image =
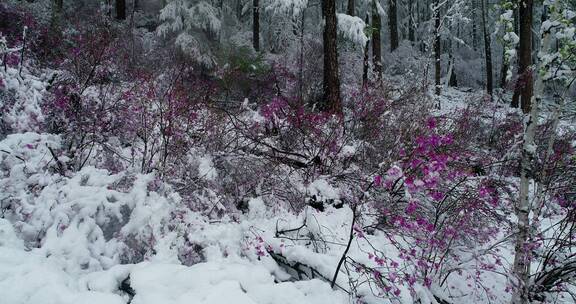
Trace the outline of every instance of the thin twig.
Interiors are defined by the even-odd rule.
[[[65,171],[63,163],[59,160],[57,156],[51,147],[47,144],[46,145],[47,147],[55,161],[58,166],[58,170],[61,175],[64,175]]]
[[[341,257],[331,282],[331,288],[334,288],[340,269],[347,256],[347,254],[350,248],[353,239],[354,231],[354,227],[357,216],[356,212],[357,206],[358,205],[354,204],[352,209],[353,213],[352,224],[351,222],[350,233],[348,243],[346,248]]]

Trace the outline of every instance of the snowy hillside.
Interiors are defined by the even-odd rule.
[[[0,2],[0,304],[325,304],[576,303],[576,1],[352,0],[5,0]]]

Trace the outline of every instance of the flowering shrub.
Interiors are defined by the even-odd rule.
[[[372,180],[373,192],[369,200],[363,226],[354,227],[356,237],[362,239],[366,238],[365,233],[373,234],[381,232],[398,251],[400,260],[396,260],[383,249],[376,246],[369,246],[368,257],[372,265],[352,261],[351,264],[361,273],[365,273],[367,282],[375,287],[379,296],[398,297],[402,286],[406,286],[413,291],[416,283],[430,287],[433,281],[440,285],[455,270],[470,262],[461,260],[463,252],[474,249],[481,244],[485,244],[497,237],[499,230],[498,220],[502,215],[493,212],[495,207],[500,204],[500,196],[496,189],[500,184],[498,180],[477,174],[468,161],[474,157],[472,150],[463,150],[461,144],[454,141],[459,129],[448,130],[441,128],[437,118],[428,118],[421,133],[412,143],[406,142],[398,152],[401,158],[381,174],[377,174]],[[411,239],[408,243],[398,236]]]
[[[13,6],[0,4],[0,30],[7,29],[0,43],[0,52],[10,51],[0,71],[1,138],[13,132],[38,131],[10,136],[0,142],[0,215],[9,221],[28,247],[47,256],[60,257],[73,272],[103,270],[115,265],[153,259],[189,265],[215,257],[238,256],[271,268],[277,281],[320,278],[362,303],[409,298],[420,301],[447,293],[475,302],[504,302],[500,288],[511,292],[518,288],[509,279],[510,238],[516,233],[511,215],[518,193],[523,122],[522,115],[471,93],[460,92],[448,108],[436,109],[425,84],[426,75],[407,80],[387,79],[356,89],[354,72],[344,75],[342,116],[322,113],[315,108],[320,95],[321,45],[307,36],[300,41],[306,64],[295,57],[255,54],[250,49],[231,47],[208,69],[146,30],[133,28],[128,21],[115,22],[101,11],[88,22],[74,17],[61,23],[57,34]],[[574,162],[574,129],[548,121],[538,126],[532,162],[536,211],[533,215],[532,237],[520,247],[527,252],[525,262],[533,262],[534,299],[543,299],[553,292],[566,292],[574,281]],[[359,52],[347,48],[346,68],[353,72]],[[21,35],[27,25],[30,43],[24,55],[16,51],[24,42]],[[389,70],[404,72],[403,59],[397,56]],[[296,40],[273,42],[276,46],[295,44]]]

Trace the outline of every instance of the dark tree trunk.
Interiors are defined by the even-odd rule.
[[[423,10],[420,4],[420,1],[416,1],[417,15],[417,20],[416,24],[419,26],[423,21],[421,20],[427,20],[427,13],[429,10],[429,6],[427,1],[424,5]],[[425,53],[427,52],[427,46],[425,42],[423,39],[419,39],[418,43],[420,51],[420,52]]]
[[[472,27],[472,42],[473,50],[476,51],[477,49],[477,27],[476,20],[477,10],[476,1],[472,1],[472,14],[471,19]]]
[[[518,65],[518,72],[519,78],[517,83],[512,101],[512,107],[521,107],[524,113],[530,113],[531,104],[531,99],[533,92],[533,85],[532,72],[530,68],[532,61],[532,29],[533,7],[533,0],[524,0],[524,5],[519,5],[519,25],[520,39]]]
[[[63,0],[54,0],[55,6],[56,11],[59,13],[62,11],[63,7]]]
[[[54,0],[52,5],[51,26],[51,31],[54,33],[58,33],[60,32],[59,27],[61,22],[63,10],[63,0]]]
[[[516,34],[519,34],[520,30],[520,25],[519,21],[520,17],[520,13],[518,8],[517,8],[515,9],[514,10],[514,29]]]
[[[304,103],[304,33],[306,17],[305,10],[302,13],[301,19],[301,23],[299,39],[300,45],[299,71],[299,99],[302,104]]]
[[[372,37],[372,51],[374,70],[379,80],[382,78],[381,39],[381,17],[378,11],[376,2],[377,0],[373,0],[372,9],[372,26],[373,30]]]
[[[451,71],[449,82],[449,86],[452,87],[458,87],[457,74],[456,74],[454,58],[453,58],[451,54],[452,73]]]
[[[348,0],[347,9],[347,14],[351,16],[355,16],[355,0]]]
[[[260,51],[260,35],[259,4],[259,0],[253,0],[253,46],[256,51]]]
[[[240,20],[241,20],[242,16],[242,12],[243,6],[242,0],[235,0],[235,14],[237,19]]]
[[[393,51],[397,49],[399,44],[399,39],[397,21],[397,1],[399,0],[389,0],[389,19],[390,41],[390,45],[391,51]]]
[[[106,14],[108,17],[112,17],[112,0],[106,0]]]
[[[486,85],[487,93],[492,99],[493,91],[493,79],[491,45],[491,40],[489,31],[487,28],[487,16],[485,0],[480,0],[481,2],[482,23],[483,29],[484,42],[485,58],[486,80]]]
[[[363,70],[362,79],[362,87],[365,88],[368,83],[369,60],[369,43],[370,41],[368,40],[365,45],[364,52]],[[365,24],[369,24],[369,14],[366,14]]]
[[[116,14],[116,19],[121,20],[125,20],[126,18],[126,4],[125,0],[116,0],[115,4]]]
[[[323,102],[320,106],[321,110],[339,113],[341,112],[341,108],[340,85],[338,67],[337,33],[336,0],[322,0],[322,8],[325,21],[325,26],[323,36],[324,62],[323,84],[324,94]]]
[[[415,42],[415,20],[413,9],[414,11],[414,5],[413,0],[409,0],[408,5],[408,19],[409,17],[408,24],[408,38],[411,42]]]
[[[507,63],[505,58],[506,56],[506,50],[504,49],[502,53],[502,63],[500,73],[500,88],[505,89],[507,84],[507,76],[509,68],[509,64]]]
[[[446,86],[451,87],[457,87],[458,85],[457,81],[455,63],[455,59],[453,55],[453,51],[451,43],[450,44],[448,55],[448,64],[447,75],[446,73],[447,81]]]
[[[448,42],[449,67],[448,70],[447,78],[448,76],[448,86],[451,87],[458,87],[456,72],[455,59],[453,55],[454,53],[453,43],[450,39]]]
[[[440,96],[441,92],[441,50],[440,27],[441,23],[440,16],[440,0],[435,0],[434,19],[434,49],[435,71],[435,94]]]

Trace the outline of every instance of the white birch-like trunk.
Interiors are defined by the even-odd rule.
[[[528,117],[525,125],[521,157],[520,190],[519,200],[515,208],[517,219],[517,231],[515,249],[515,255],[513,267],[513,275],[517,281],[517,289],[512,297],[511,304],[524,304],[529,302],[529,288],[530,262],[528,253],[525,248],[530,239],[530,220],[529,216],[532,208],[529,198],[529,185],[531,180],[532,170],[532,163],[536,156],[535,134],[539,115],[539,107],[544,85],[542,76],[540,72],[543,67],[540,60],[535,70],[536,78],[534,89],[534,94],[531,100],[531,111]],[[540,56],[547,53],[551,45],[551,36],[549,30],[543,33]]]

